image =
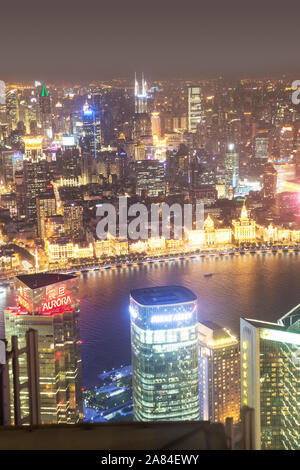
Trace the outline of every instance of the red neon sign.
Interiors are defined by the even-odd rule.
[[[41,304],[40,311],[43,313],[49,313],[58,309],[62,307],[64,307],[71,304],[72,300],[71,295],[65,295],[63,296],[57,297],[45,302]]]

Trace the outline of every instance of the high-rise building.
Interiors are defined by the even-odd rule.
[[[180,286],[164,286],[158,287],[138,289],[131,291],[130,303],[132,360],[134,418],[138,421],[183,421],[199,419],[199,386],[198,363],[197,324],[197,297],[187,288]]]
[[[82,239],[83,235],[83,206],[73,203],[64,206],[64,219],[65,235],[70,238],[74,240],[78,240]]]
[[[156,136],[158,140],[159,139],[161,138],[161,122],[160,113],[156,111],[151,113],[152,134],[153,137]]]
[[[239,154],[236,152],[234,143],[229,143],[225,157],[225,183],[226,193],[227,197],[231,198],[234,190],[239,184]]]
[[[188,131],[194,133],[197,131],[197,128],[201,121],[202,115],[202,92],[200,87],[190,86],[188,89]]]
[[[299,422],[300,408],[299,404],[300,384],[300,333],[299,324],[288,324],[287,318],[279,323],[273,323],[241,318],[240,323],[241,353],[241,404],[255,409],[255,449],[300,449],[300,427]]]
[[[43,240],[45,237],[45,219],[52,216],[56,214],[56,201],[54,191],[50,192],[49,193],[43,194],[37,197],[36,201],[37,213],[38,232],[38,236]]]
[[[265,162],[268,158],[270,154],[270,134],[268,130],[260,130],[259,129],[258,134],[255,138],[255,158],[265,160]]]
[[[232,417],[235,423],[239,421],[240,415],[240,361],[239,340],[227,329],[221,327],[210,321],[205,321],[198,324],[199,362],[200,400],[200,419],[206,421],[221,422],[225,423],[226,418]]]
[[[265,198],[274,199],[276,195],[277,191],[277,172],[272,163],[273,162],[269,162],[264,165],[263,181],[264,195]]]
[[[20,189],[24,196],[24,200],[20,200],[23,205],[24,203],[25,213],[29,220],[35,221],[37,217],[37,212],[36,199],[39,195],[53,191],[53,189],[50,183],[50,178],[48,162],[45,159],[40,161],[24,161],[23,166],[23,172],[24,178],[22,187]]]
[[[281,159],[286,159],[286,160],[290,159],[293,155],[294,145],[294,134],[293,127],[287,126],[283,126],[280,131],[279,142],[279,154]]]
[[[4,182],[7,185],[12,184],[14,181],[14,173],[13,156],[13,152],[11,151],[0,151],[0,181]]]
[[[4,311],[6,339],[10,348],[11,336],[16,335],[19,341],[19,347],[23,347],[25,343],[26,331],[30,328],[37,330],[40,370],[40,388],[41,424],[68,423],[77,423],[82,419],[81,360],[79,329],[79,306],[77,277],[71,275],[53,274],[32,275],[18,276],[15,281],[17,292],[17,306],[8,308]],[[29,414],[29,402],[28,391],[21,389],[21,413],[23,417]],[[26,379],[27,373],[26,358],[20,359],[19,364],[21,377]],[[11,371],[9,377],[12,381]]]
[[[141,195],[144,191],[149,197],[156,197],[161,194],[165,194],[165,168],[164,163],[157,160],[140,160],[135,163],[136,185],[136,192]]]
[[[92,106],[86,101],[83,107],[82,113],[83,127],[83,135],[80,140],[80,143],[83,155],[87,155],[91,157],[96,159],[101,147],[101,132],[100,115],[100,111],[97,106]]]
[[[135,95],[135,113],[138,114],[146,114],[148,111],[148,107],[147,102],[148,98],[147,89],[147,84],[143,74],[142,75],[141,85],[138,80],[135,74],[135,87],[134,91]]]
[[[52,120],[51,111],[51,101],[49,92],[46,87],[45,85],[38,87],[39,89],[39,103],[41,122],[42,128],[44,132],[44,136],[47,138],[51,139],[53,136]]]

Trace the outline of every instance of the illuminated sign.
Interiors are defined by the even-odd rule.
[[[58,309],[59,308],[64,307],[71,304],[72,303],[72,299],[70,295],[65,295],[48,301],[43,303],[41,306],[40,311],[43,313],[49,313],[54,311]]]
[[[185,321],[191,319],[192,315],[193,312],[189,312],[185,313],[179,313],[171,315],[170,314],[164,315],[153,315],[151,318],[151,323],[163,323],[168,322]]]
[[[75,137],[72,135],[63,135],[62,138],[62,142],[63,146],[74,146],[75,144]]]

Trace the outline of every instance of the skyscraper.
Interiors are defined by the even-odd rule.
[[[48,192],[50,193],[43,194],[37,197],[36,202],[37,214],[38,232],[38,236],[43,240],[45,237],[45,218],[52,216],[56,214],[56,201],[54,191]]]
[[[240,360],[239,341],[230,331],[210,321],[198,323],[199,359],[200,403],[200,419],[225,423],[226,418],[232,417],[235,423],[239,421],[240,413]]]
[[[188,131],[194,133],[197,131],[197,128],[201,121],[202,115],[202,93],[200,87],[192,86],[188,88]]]
[[[299,324],[289,324],[286,317],[281,323],[273,323],[241,318],[240,323],[241,351],[241,404],[255,409],[255,443],[256,449],[300,449],[300,427],[299,422],[300,408],[299,404],[300,384],[300,333]]]
[[[26,332],[30,327],[38,331],[38,342],[40,369],[41,417],[42,424],[66,423],[78,423],[82,418],[81,375],[81,359],[79,329],[79,305],[77,280],[75,276],[56,274],[21,275],[16,278],[17,298],[17,306],[6,309],[4,313],[6,338],[10,347],[11,335],[17,335],[20,347],[24,347]],[[27,416],[29,409],[28,390],[21,390],[21,410],[22,416]],[[19,360],[20,370],[20,376],[25,380],[27,375],[27,367],[25,358]]]
[[[65,235],[70,238],[74,240],[78,240],[82,239],[84,233],[83,218],[83,207],[78,204],[72,203],[64,206],[64,219]]]
[[[135,86],[134,90],[135,98],[135,113],[138,114],[146,114],[148,111],[147,101],[148,97],[147,92],[147,84],[143,73],[142,76],[141,83],[140,85],[135,73]]]
[[[101,135],[100,116],[100,112],[97,106],[90,105],[87,100],[83,107],[82,113],[83,127],[83,136],[81,139],[80,143],[83,155],[87,155],[91,157],[96,158],[100,150],[101,146]]]
[[[141,195],[143,191],[147,193],[148,196],[156,197],[160,194],[165,194],[165,168],[164,163],[157,160],[140,160],[135,163],[136,183],[136,192]]]
[[[130,302],[133,387],[134,418],[138,421],[182,421],[199,419],[199,386],[198,363],[197,328],[197,297],[187,288],[180,286],[164,286],[158,287],[138,289],[131,291]]]
[[[226,196],[230,198],[232,197],[234,190],[239,184],[239,155],[235,149],[235,144],[231,143],[227,146],[227,151],[225,157],[225,182]]]
[[[264,197],[270,199],[274,199],[276,195],[277,191],[277,172],[272,163],[273,162],[269,162],[264,165],[263,181],[264,193]]]

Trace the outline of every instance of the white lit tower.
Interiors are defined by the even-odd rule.
[[[144,77],[144,75],[142,72],[142,79],[140,84],[138,80],[136,74],[135,75],[135,113],[138,114],[145,114],[148,112],[147,105],[147,101],[148,97],[147,92],[147,83]]]

